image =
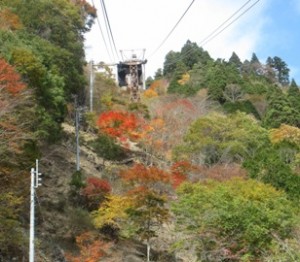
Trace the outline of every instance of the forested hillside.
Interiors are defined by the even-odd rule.
[[[84,34],[91,28],[97,11],[84,0],[0,0],[0,261],[28,261],[30,191],[30,168],[35,165],[35,159],[39,159],[43,185],[37,189],[35,261],[99,262],[138,261],[242,261],[281,262],[300,261],[300,221],[299,216],[300,186],[300,90],[295,79],[290,79],[288,65],[274,53],[263,63],[254,53],[249,61],[242,61],[234,51],[228,61],[221,58],[215,60],[201,47],[187,40],[180,52],[170,51],[165,57],[164,68],[158,70],[153,78],[147,78],[147,90],[141,92],[141,102],[132,103],[128,92],[117,88],[109,70],[95,73],[94,88],[94,112],[83,111],[88,105],[87,89],[88,75],[83,46]],[[75,155],[74,98],[82,108],[80,127],[81,170],[76,170]]]

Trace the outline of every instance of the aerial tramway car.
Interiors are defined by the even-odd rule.
[[[139,91],[145,89],[145,69],[144,65],[146,64],[147,60],[138,59],[136,55],[134,53],[131,58],[131,59],[126,60],[117,64],[118,83],[120,87],[124,87],[131,92],[131,100],[135,102],[137,102],[140,100]]]

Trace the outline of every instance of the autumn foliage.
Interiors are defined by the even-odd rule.
[[[15,30],[21,29],[22,27],[19,17],[8,9],[4,9],[0,10],[0,29]]]
[[[286,124],[282,124],[279,128],[270,130],[270,134],[271,142],[275,144],[281,143],[282,142],[286,142],[299,146],[300,144],[300,129],[296,127],[287,125]]]
[[[96,235],[90,232],[86,232],[76,237],[76,243],[80,251],[80,253],[78,256],[74,256],[70,254],[66,254],[66,261],[69,262],[98,262],[101,257],[105,256],[106,252],[109,248],[110,244],[98,239]]]
[[[105,198],[105,196],[111,192],[111,186],[108,181],[98,178],[94,177],[90,177],[87,179],[87,183],[86,185],[82,190],[81,194],[85,199],[86,205],[89,210],[93,210],[99,207],[99,204],[101,204]]]
[[[144,97],[149,98],[157,97],[158,95],[156,91],[152,89],[147,89],[143,94]]]
[[[120,174],[123,180],[134,184],[137,185],[149,187],[149,185],[153,185],[153,183],[159,182],[168,183],[170,180],[170,174],[165,171],[154,166],[147,167],[141,164],[135,164],[134,166],[128,169],[121,171]]]
[[[188,174],[189,172],[197,169],[197,168],[187,161],[177,161],[179,162],[175,162],[171,167],[172,183],[172,184],[174,188],[177,188],[182,183],[187,180],[188,180]]]
[[[4,88],[9,93],[13,95],[17,94],[25,88],[25,84],[21,82],[21,78],[20,76],[11,65],[8,64],[5,60],[0,58],[0,89]]]
[[[135,140],[141,137],[143,133],[144,126],[143,122],[135,114],[123,111],[109,111],[101,114],[98,119],[97,124],[100,130],[109,135],[115,138],[119,138],[121,142],[122,141],[126,141],[127,138]]]
[[[83,194],[89,196],[90,196],[101,193],[108,193],[111,191],[111,187],[108,181],[99,178],[93,177],[89,177],[87,180],[87,184],[85,188],[83,190]]]

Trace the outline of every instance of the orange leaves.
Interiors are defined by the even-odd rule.
[[[90,232],[86,232],[76,237],[76,243],[80,250],[80,254],[77,256],[73,256],[70,254],[66,254],[66,258],[68,262],[98,262],[100,258],[104,256],[109,248],[110,244],[98,239],[96,235]]]
[[[110,192],[111,191],[111,187],[108,181],[99,178],[93,177],[89,177],[87,180],[87,184],[85,188],[83,190],[83,194],[87,196],[91,196],[96,194],[106,194]]]
[[[17,94],[25,88],[25,84],[21,82],[21,78],[20,75],[16,72],[12,66],[8,64],[5,60],[0,58],[0,92],[2,88],[3,88],[9,93],[13,95]]]
[[[8,9],[4,9],[0,10],[0,29],[13,30],[17,30],[22,28],[22,25],[18,16],[12,12]]]
[[[156,91],[152,89],[147,89],[143,94],[144,97],[149,98],[157,97],[158,95]]]
[[[124,170],[120,172],[120,176],[126,181],[136,184],[144,185],[151,184],[157,182],[167,183],[170,182],[170,174],[154,166],[148,167],[145,166],[141,164],[135,164],[134,166],[126,170]]]
[[[188,172],[189,172],[196,169],[190,162],[186,161],[181,161],[174,163],[171,167],[171,171],[172,177],[173,187],[176,188],[182,183],[188,179]]]
[[[141,137],[143,133],[144,126],[141,120],[136,117],[135,114],[122,111],[109,111],[101,114],[98,119],[97,124],[101,131],[115,138],[119,138],[121,142],[127,140],[127,138],[135,140]]]

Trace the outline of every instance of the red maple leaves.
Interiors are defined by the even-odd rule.
[[[21,77],[15,70],[12,66],[8,64],[5,60],[0,58],[0,89],[4,88],[7,92],[14,95],[18,93],[23,90],[26,86],[25,84],[21,82]]]
[[[101,114],[98,119],[97,124],[100,130],[112,137],[117,138],[122,142],[128,141],[126,139],[136,140],[143,136],[144,124],[142,120],[138,118],[135,114],[123,111],[109,111]]]

